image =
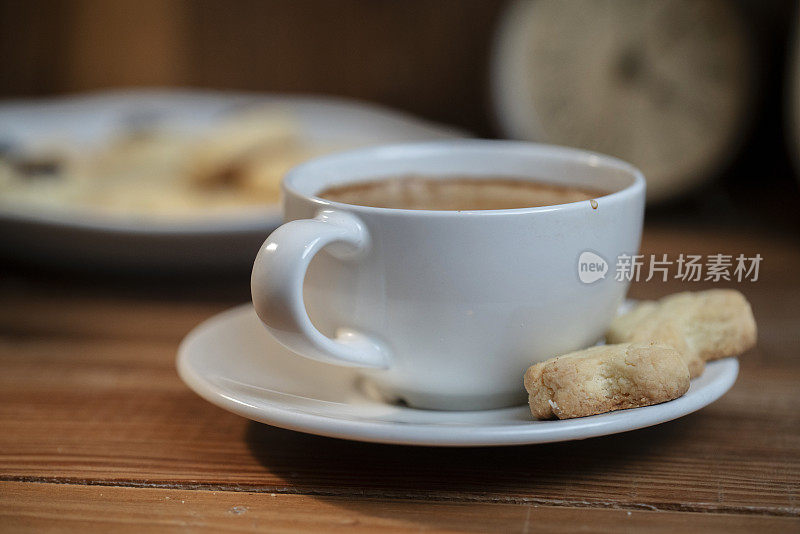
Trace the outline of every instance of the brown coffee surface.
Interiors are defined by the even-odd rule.
[[[475,177],[453,176],[433,177],[421,175],[408,175],[334,186],[325,189],[316,195],[328,200],[350,204],[375,207],[418,210],[439,210],[464,211],[510,209],[545,206],[590,200],[608,193],[598,190],[553,184],[533,179],[501,176],[495,177]]]

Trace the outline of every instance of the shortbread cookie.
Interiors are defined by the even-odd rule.
[[[672,346],[680,352],[688,366],[692,377],[701,375],[706,361],[740,354],[753,346],[756,340],[756,325],[749,303],[739,291],[721,289],[698,292],[687,292],[671,295],[658,301],[641,303],[630,312],[615,319],[606,334],[608,343],[641,342],[653,341]]]
[[[593,415],[616,410],[653,405],[680,397],[688,390],[690,383],[689,370],[681,355],[672,347],[651,343],[644,344],[626,343],[593,347],[554,358],[531,366],[525,374],[524,383],[529,395],[529,404],[533,417],[540,419],[549,419],[555,417],[562,419]]]

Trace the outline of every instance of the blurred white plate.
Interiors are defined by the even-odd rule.
[[[38,146],[56,138],[68,137],[75,144],[89,146],[112,135],[126,117],[151,113],[178,129],[195,129],[210,125],[227,110],[250,104],[273,103],[290,112],[298,122],[302,135],[313,146],[362,146],[396,142],[464,137],[464,133],[452,128],[436,125],[376,105],[336,98],[261,95],[257,94],[202,91],[137,90],[108,92],[55,99],[14,101],[0,104],[0,140],[23,146]],[[162,218],[121,216],[85,213],[68,209],[60,210],[0,205],[0,255],[10,258],[21,258],[50,263],[143,270],[188,270],[242,267],[252,262],[259,245],[281,221],[279,205],[262,208],[247,207],[230,214],[166,220]]]

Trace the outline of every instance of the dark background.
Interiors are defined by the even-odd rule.
[[[172,86],[341,95],[378,102],[434,120],[460,126],[480,136],[493,137],[500,134],[494,122],[488,86],[490,52],[497,21],[506,2],[498,0],[268,0],[173,0],[0,0],[0,98],[54,95],[113,87]],[[800,195],[785,130],[787,50],[797,13],[796,2],[787,0],[739,1],[756,38],[760,78],[754,115],[743,146],[717,180],[690,195],[650,210],[649,219],[689,217],[693,222],[739,227],[764,227],[774,231],[797,233],[800,228]]]

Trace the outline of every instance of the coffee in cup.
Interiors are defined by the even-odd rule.
[[[323,199],[356,205],[397,209],[462,211],[514,209],[545,206],[590,200],[605,193],[600,190],[545,182],[531,178],[500,176],[442,176],[408,175],[406,176],[388,177],[328,187],[316,195]]]

